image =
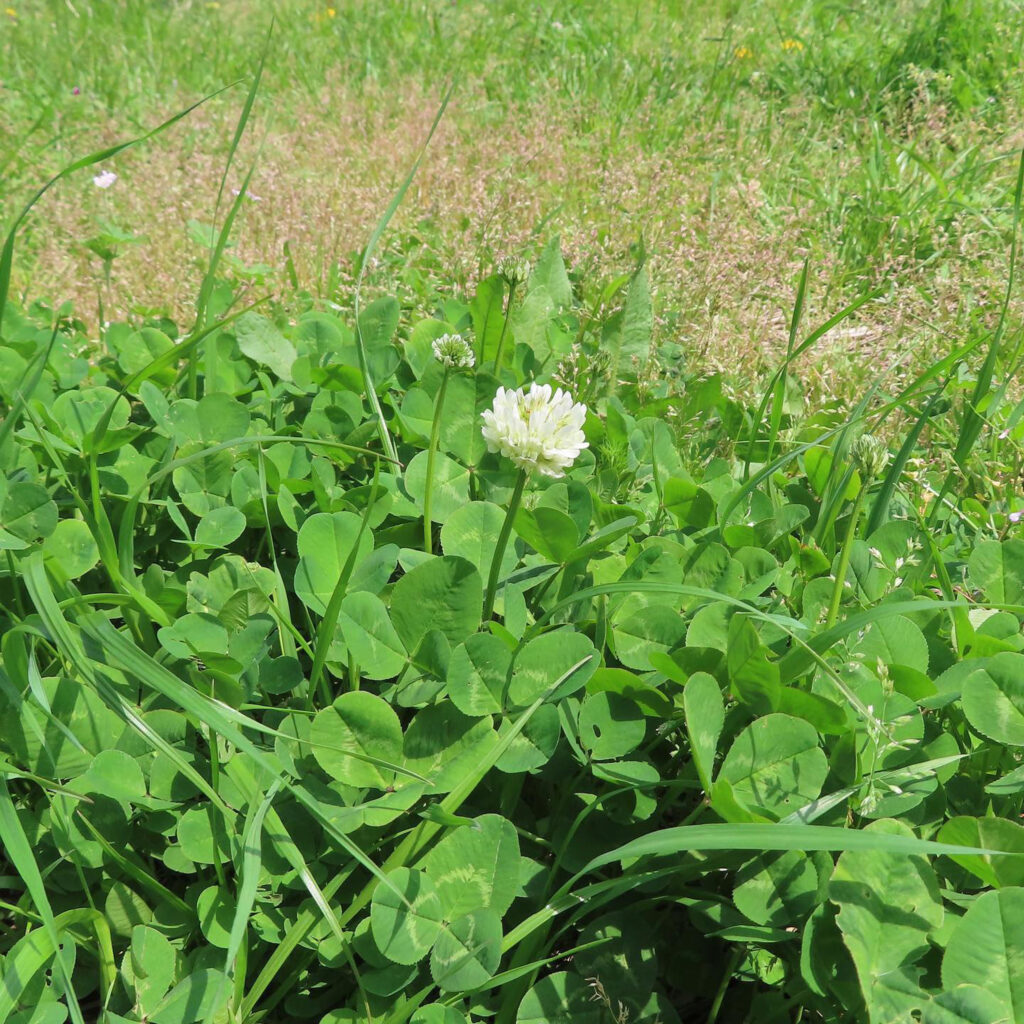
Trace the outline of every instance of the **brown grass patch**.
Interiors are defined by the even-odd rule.
[[[663,337],[682,346],[693,369],[724,370],[739,388],[751,385],[784,354],[795,283],[806,255],[814,259],[804,324],[813,328],[845,302],[832,287],[837,269],[816,226],[817,213],[809,200],[770,204],[761,182],[779,172],[756,141],[757,121],[727,132],[684,128],[665,149],[651,145],[653,113],[638,118],[616,139],[609,128],[571,108],[528,106],[500,118],[482,92],[467,88],[455,98],[385,239],[386,272],[370,276],[371,285],[393,288],[404,262],[422,268],[436,295],[468,294],[501,254],[536,251],[557,231],[568,263],[597,282],[632,269],[631,243],[645,238]],[[251,161],[257,161],[249,190],[260,199],[247,201],[235,228],[235,256],[278,269],[267,287],[287,295],[283,247],[289,243],[301,289],[350,305],[352,255],[360,251],[418,152],[436,112],[438,96],[409,82],[390,82],[385,89],[353,91],[335,82],[314,102],[258,114],[232,172],[230,185],[238,187]],[[70,299],[87,322],[95,320],[100,262],[81,245],[102,218],[146,236],[118,257],[103,301],[108,320],[158,309],[188,328],[206,254],[187,236],[187,220],[210,221],[241,96],[229,94],[207,104],[175,129],[111,162],[120,179],[111,190],[98,190],[87,171],[58,186],[32,214],[15,286],[28,298]],[[950,245],[940,273],[897,260],[879,266],[876,283],[889,281],[888,295],[824,338],[799,370],[812,391],[841,397],[914,351],[915,364],[952,344],[966,316],[980,304],[991,309],[997,301],[1006,254],[989,237],[964,230]],[[112,122],[101,125],[91,145],[114,141],[124,133]],[[783,123],[771,132],[772,151],[783,151],[791,128]],[[397,282],[403,302],[422,305],[422,292]],[[342,291],[325,295],[333,266]],[[52,153],[55,168],[68,155]]]

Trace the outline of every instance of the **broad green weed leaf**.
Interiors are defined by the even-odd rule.
[[[1024,885],[1024,827],[1005,818],[958,816],[946,821],[935,837],[940,841],[958,845],[975,846],[982,848],[1004,850],[1019,856],[1004,857],[952,855],[952,859],[978,877],[986,885],[996,888]]]
[[[486,451],[486,445],[481,432],[481,413],[492,405],[498,382],[481,368],[478,372],[469,375],[461,374],[450,377],[441,425],[440,444],[442,449],[466,466],[478,466]]]
[[[245,312],[235,322],[233,328],[240,351],[255,363],[266,366],[278,377],[283,380],[291,380],[291,370],[297,356],[296,350],[290,341],[279,331],[275,325],[264,317],[254,312]]]
[[[634,750],[643,740],[646,732],[646,719],[636,702],[614,693],[602,692],[586,697],[581,707],[579,717],[580,742],[595,760],[608,760],[622,757]]]
[[[124,732],[124,723],[108,709],[90,688],[83,687],[77,679],[43,677],[41,685],[52,713],[52,719],[32,703],[22,703],[17,717],[6,710],[0,717],[0,746],[17,764],[45,777],[71,778],[80,775],[89,769],[95,755],[102,750],[113,748]]]
[[[908,1012],[916,1006],[914,987],[893,984],[906,970],[923,956],[928,948],[928,936],[943,923],[944,912],[934,871],[926,858],[875,851],[846,851],[839,858],[829,886],[829,899],[840,907],[836,921],[853,959],[872,1021],[885,1021],[894,1006]],[[913,835],[908,827],[894,820],[881,820],[871,824],[865,831],[909,838]]]
[[[724,705],[719,684],[711,675],[699,671],[690,677],[683,692],[683,702],[687,732],[690,742],[691,753],[705,792],[710,792],[714,769],[714,761],[718,743],[724,723]]]
[[[434,885],[423,871],[402,867],[387,874],[387,884],[379,884],[374,891],[370,909],[370,920],[374,939],[379,949],[388,959],[401,964],[415,964],[428,953],[440,931],[443,918],[442,906]]]
[[[500,917],[491,910],[476,910],[453,920],[441,932],[435,941],[430,960],[431,976],[442,991],[458,992],[483,986],[493,975],[501,959],[502,947],[502,933]]]
[[[616,657],[627,667],[641,672],[651,669],[650,655],[654,652],[666,653],[675,646],[682,643],[687,632],[686,623],[678,612],[668,606],[655,604],[641,612],[616,621],[612,629],[613,645]]]
[[[245,436],[248,431],[250,420],[250,413],[246,406],[230,395],[220,392],[205,395],[198,403],[195,409],[201,439],[208,445]]]
[[[1016,1021],[1024,1017],[1024,888],[1012,887],[984,893],[973,902],[954,928],[947,943],[942,963],[942,981],[945,989],[950,990],[960,985],[978,986],[997,999],[1008,1020]]]
[[[227,506],[214,510],[203,516],[196,528],[195,541],[199,544],[211,547],[225,547],[237,539],[245,531],[246,521],[244,514],[234,507]]]
[[[506,289],[502,278],[497,274],[478,281],[476,293],[470,305],[473,326],[476,337],[475,349],[478,365],[491,365],[496,356],[504,322],[505,293]]]
[[[129,937],[136,926],[149,923],[153,917],[153,911],[141,895],[125,883],[116,881],[107,893],[104,903],[103,913],[112,933],[121,938]]]
[[[298,533],[299,562],[295,576],[295,593],[304,604],[319,615],[323,615],[353,548],[357,547],[355,562],[357,566],[368,556],[373,548],[373,537],[369,530],[360,531],[361,518],[350,512],[337,512],[332,514],[318,513],[307,518]]]
[[[84,793],[94,793],[128,803],[144,801],[147,794],[142,770],[137,760],[121,750],[108,750],[99,751],[86,773],[75,780],[74,787],[76,791]]]
[[[177,825],[177,839],[182,852],[192,863],[207,864],[230,859],[230,851],[227,847],[223,825],[219,823],[215,830],[214,823],[217,819],[214,812],[204,807],[191,807],[179,819]]]
[[[927,642],[919,627],[903,615],[893,615],[876,620],[867,630],[863,638],[853,646],[854,650],[866,659],[867,664],[873,664],[876,658],[888,665],[900,665],[909,667],[924,673],[928,670],[929,656]]]
[[[172,472],[172,480],[184,506],[196,516],[203,517],[211,511],[224,506],[230,493],[233,474],[235,469],[235,460],[229,451],[220,451],[205,455],[202,459],[177,468]]]
[[[818,873],[812,860],[799,851],[786,851],[779,854],[768,854],[745,865],[736,876],[736,885],[733,891],[733,900],[737,908],[749,919],[759,925],[783,928],[804,920],[818,902]]]
[[[961,984],[936,995],[923,1007],[922,1024],[990,1024],[1001,1019],[1010,1020],[1005,1015],[1003,1004],[998,996],[977,985],[971,984]]]
[[[196,911],[203,936],[210,945],[220,949],[228,949],[234,909],[232,897],[230,893],[215,886],[210,886],[201,892],[196,903]]]
[[[1024,604],[1024,540],[1012,538],[1003,541],[985,540],[974,546],[969,559],[968,568],[973,585],[982,590],[989,601],[998,604]]]
[[[664,484],[662,501],[666,509],[675,519],[679,527],[691,527],[702,529],[710,523],[714,515],[714,504],[709,494],[691,480],[671,476]]]
[[[421,709],[414,718],[405,733],[404,750],[406,768],[429,780],[431,793],[449,793],[475,771],[476,767],[498,741],[490,716],[470,718],[458,711],[451,703],[446,702]]]
[[[210,1018],[225,1004],[230,993],[230,986],[224,973],[213,969],[204,969],[188,975],[171,990],[149,1017],[152,1024],[190,1024]]]
[[[61,428],[65,439],[77,448],[84,449],[92,442],[94,431],[106,416],[109,409],[114,407],[107,423],[107,433],[117,433],[127,426],[130,415],[129,401],[112,388],[100,386],[81,390],[65,391],[55,398],[50,408],[51,415]]]
[[[720,777],[730,784],[736,797],[755,811],[760,808],[781,816],[799,808],[819,795],[828,771],[827,760],[819,745],[818,733],[808,722],[782,714],[772,714],[756,720],[739,734],[727,754],[720,770]]]
[[[378,387],[393,373],[399,362],[398,354],[392,342],[399,323],[401,312],[398,301],[392,296],[384,296],[375,300],[359,313],[359,331],[368,365],[374,381]]]
[[[410,1020],[410,1024],[466,1024],[466,1017],[454,1007],[437,1004],[431,1004],[416,1011]]]
[[[346,595],[342,602],[337,625],[337,631],[349,653],[356,661],[363,675],[370,679],[379,680],[394,678],[407,664],[407,655],[404,647],[390,620],[386,606],[378,597],[365,591],[357,591]]]
[[[1012,746],[1024,746],[1024,655],[1006,652],[993,656],[985,667],[972,672],[963,682],[962,699],[964,713],[972,726],[985,737]]]
[[[45,489],[38,484],[26,481],[20,481],[9,485],[0,509],[0,547],[17,550],[37,541],[47,538],[55,531],[58,519],[57,506]]]
[[[531,272],[528,284],[529,289],[539,286],[545,289],[556,307],[562,308],[570,305],[573,299],[572,288],[565,267],[558,235],[554,235],[546,244]]]
[[[314,756],[326,772],[333,778],[350,786],[385,789],[394,782],[394,773],[375,761],[398,764],[402,761],[403,734],[399,718],[389,704],[380,697],[365,691],[342,693],[331,706],[319,712],[313,720],[310,735]],[[366,760],[355,757],[345,751],[371,758]]]
[[[427,561],[408,572],[394,586],[390,604],[392,621],[407,650],[414,650],[429,630],[437,628],[453,644],[458,644],[478,629],[483,603],[483,581],[477,569],[464,558],[445,556]]]
[[[156,358],[170,352],[174,347],[174,341],[161,331],[151,327],[145,327],[137,331],[119,332],[108,332],[107,342],[114,349],[119,366],[127,376],[135,375],[146,369]],[[166,384],[172,382],[174,377],[173,370],[164,370],[160,376],[161,382]]]
[[[512,653],[504,642],[491,633],[479,633],[469,637],[453,651],[448,671],[448,694],[454,705],[464,714],[472,716],[500,713],[502,709],[502,694],[511,660]]]
[[[489,502],[474,501],[463,504],[444,520],[440,533],[442,549],[445,555],[461,557],[472,563],[483,576],[488,572],[495,545],[505,514],[499,506]],[[507,577],[514,569],[518,559],[513,545],[508,545],[504,551],[498,578]]]
[[[469,472],[466,468],[438,451],[434,457],[431,517],[433,522],[444,522],[469,502]],[[405,480],[406,488],[418,507],[422,508],[426,489],[426,470],[428,455],[427,451],[420,451],[411,461],[406,469]]]
[[[577,525],[567,514],[557,509],[542,506],[531,510],[520,509],[516,516],[514,524],[516,533],[539,553],[554,562],[561,564],[569,561],[576,549],[579,541],[579,533]]]
[[[436,887],[446,918],[450,920],[473,911],[486,909],[494,912],[500,920],[511,905],[519,889],[520,853],[518,838],[513,824],[499,815],[487,814],[474,819],[468,824],[453,830],[434,847],[423,860],[422,867]]]
[[[547,763],[554,753],[561,735],[561,727],[557,708],[551,704],[545,704],[538,708],[519,734],[512,739],[508,748],[496,762],[497,770],[510,774],[516,774],[539,768]],[[499,740],[504,740],[513,727],[511,720],[505,717],[498,730]]]
[[[144,1013],[150,1014],[170,988],[177,969],[177,951],[159,930],[141,924],[132,930],[129,954],[137,999]]]
[[[534,985],[522,999],[516,1015],[516,1024],[603,1024],[605,1017],[605,1009],[593,1001],[593,989],[578,975],[566,972],[560,972],[543,977]]]
[[[52,572],[55,568],[68,579],[77,579],[94,567],[99,559],[99,550],[94,537],[86,523],[76,519],[67,519],[58,521],[53,531],[43,542],[43,550]]]
[[[553,682],[579,662],[588,659],[582,666],[574,671],[547,699],[556,702],[582,689],[598,667],[597,653],[588,637],[567,628],[551,631],[529,641],[515,660],[508,696],[513,706],[524,707],[548,692]]]

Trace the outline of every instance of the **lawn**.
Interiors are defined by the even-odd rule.
[[[37,0],[0,11],[0,647],[0,1024],[346,1024],[628,1024],[810,1022],[977,1024],[1024,1021],[1024,571],[1019,227],[1024,180],[1024,12],[1010,0],[605,3]]]

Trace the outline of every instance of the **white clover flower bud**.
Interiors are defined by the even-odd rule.
[[[475,355],[471,346],[460,334],[444,334],[433,341],[432,346],[434,357],[445,366],[449,368],[471,368],[475,362]]]
[[[511,287],[515,287],[527,280],[531,269],[528,261],[521,257],[513,256],[506,256],[500,260],[497,266],[497,271]]]
[[[885,468],[889,460],[889,453],[885,445],[871,434],[863,434],[855,440],[851,446],[850,453],[853,463],[866,481],[879,475]]]
[[[499,452],[525,471],[536,470],[549,477],[560,479],[587,445],[582,428],[587,414],[585,405],[574,402],[571,396],[559,388],[552,393],[551,385],[538,385],[535,381],[525,395],[522,388],[515,391],[499,387],[491,410],[484,411],[482,434],[490,452]]]

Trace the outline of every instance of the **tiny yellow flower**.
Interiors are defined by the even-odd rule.
[[[749,59],[753,57],[753,51],[748,47],[744,46],[740,46],[734,49],[734,57],[737,59]]]
[[[798,40],[789,38],[782,41],[782,49],[789,51],[802,51],[804,48],[804,44]]]
[[[330,7],[326,9],[326,13],[327,17],[333,19],[336,15],[336,9]]]
[[[16,10],[12,7],[5,7],[5,14],[13,19],[17,19],[17,14]]]

